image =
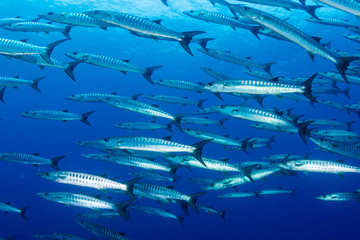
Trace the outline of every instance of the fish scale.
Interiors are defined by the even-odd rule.
[[[134,194],[137,195],[141,195],[142,192],[152,195],[152,196],[164,199],[171,200],[179,200],[188,201],[190,200],[190,196],[183,194],[179,192],[166,187],[147,183],[136,183],[134,186]]]
[[[61,32],[66,30],[64,29],[66,28],[50,24],[45,23],[33,22],[23,22],[19,23],[15,23],[11,24],[4,29],[22,31],[37,31],[44,32],[57,31]]]
[[[345,164],[334,161],[317,160],[297,159],[298,160],[290,161],[284,161],[286,162],[275,164],[278,166],[285,169],[299,171],[319,172],[334,173],[342,173],[349,172],[360,173],[360,168]]]

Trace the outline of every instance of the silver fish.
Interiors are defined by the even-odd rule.
[[[69,34],[71,28],[70,26],[64,27],[57,26],[52,24],[36,22],[21,22],[19,23],[13,23],[2,27],[4,28],[4,29],[12,31],[33,32],[43,32],[47,33],[52,32],[60,32],[66,37],[71,40],[71,38]]]
[[[26,220],[27,220],[26,216],[25,215],[26,212],[29,207],[26,207],[18,209],[18,208],[11,206],[9,202],[4,203],[0,202],[0,211],[2,211],[6,213],[11,212],[17,213],[23,218]]]
[[[62,159],[66,157],[64,156],[55,157],[50,159],[49,159],[38,156],[38,153],[31,154],[19,153],[0,153],[0,160],[4,161],[21,163],[24,164],[28,164],[36,166],[41,165],[49,165],[55,169],[60,170],[58,166],[58,162]]]
[[[93,111],[82,114],[78,114],[70,113],[66,110],[62,111],[50,110],[37,110],[35,111],[28,111],[21,114],[25,117],[37,119],[59,120],[65,122],[71,120],[79,120],[84,123],[90,126],[91,125],[89,121],[87,120],[88,116],[95,112]]]

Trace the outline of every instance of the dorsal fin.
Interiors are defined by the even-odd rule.
[[[310,37],[317,42],[320,42],[322,39],[323,38],[312,36]]]
[[[247,58],[245,59],[251,60],[253,58],[250,56],[244,58]]]
[[[174,189],[174,186],[165,186],[170,189]]]
[[[68,112],[68,110],[63,110],[63,112]]]
[[[272,78],[267,81],[272,82],[278,83],[279,81],[279,77],[274,77],[276,78]]]
[[[152,104],[152,106],[158,108],[160,106],[157,104]]]
[[[27,42],[28,39],[22,39],[18,41],[24,42]]]
[[[161,22],[164,20],[160,19],[156,19],[158,20],[153,20],[153,22],[161,25]]]
[[[19,76],[17,75],[12,78],[19,78]]]
[[[39,156],[39,153],[32,153],[32,155],[37,156]]]
[[[170,135],[168,136],[166,136],[161,139],[165,140],[171,140],[172,136]]]
[[[129,63],[131,61],[127,59],[123,59],[125,60],[121,60],[127,63]]]

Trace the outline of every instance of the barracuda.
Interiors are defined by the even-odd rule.
[[[343,127],[348,127],[346,128],[351,129],[353,123],[355,123],[355,121],[343,122],[341,122],[335,119],[330,120],[318,119],[310,119],[307,121],[312,121],[311,125],[314,126],[324,126]]]
[[[37,78],[33,80],[29,80],[21,79],[16,76],[17,77],[10,78],[12,77],[0,77],[0,86],[3,87],[11,87],[15,88],[23,86],[28,86],[32,87],[35,91],[40,92],[41,92],[38,86],[39,81],[45,78],[45,76],[43,77]]]
[[[258,123],[254,124],[250,124],[250,126],[254,128],[261,129],[269,131],[282,132],[286,132],[292,134],[294,133],[298,133],[298,129],[294,127],[293,128],[285,127],[280,127],[269,124],[263,123]]]
[[[360,138],[360,134],[355,132],[343,130],[333,129],[325,129],[323,130],[315,130],[311,131],[311,135],[312,134],[323,137],[334,137],[355,138]]]
[[[57,26],[52,24],[36,22],[21,22],[19,23],[14,23],[4,26],[3,28],[10,31],[32,32],[43,32],[47,33],[52,32],[60,32],[66,37],[71,40],[69,33],[71,29],[71,27],[70,26],[64,27]]]
[[[136,122],[120,123],[115,125],[115,127],[124,129],[141,130],[150,130],[165,129],[171,132],[175,132],[171,129],[172,123],[172,122],[166,125],[164,124],[155,123],[155,121],[151,121],[153,122]]]
[[[110,98],[108,99],[115,98],[128,98],[126,97],[116,95],[116,93],[84,93],[82,94],[74,94],[70,96],[66,97],[66,99],[74,101],[83,102],[103,102],[105,99]]]
[[[318,74],[314,74],[302,84],[302,86],[287,84],[279,83],[277,82],[278,78],[273,78],[275,79],[267,81],[261,80],[229,80],[223,81],[211,82],[205,85],[204,84],[204,88],[211,92],[222,93],[236,93],[257,94],[266,95],[264,94],[278,95],[286,93],[301,93],[311,101],[314,102],[318,102],[312,95],[312,82],[317,75]]]
[[[203,91],[202,86],[201,84],[197,83],[179,80],[161,79],[159,80],[154,80],[154,83],[164,86],[180,89],[194,91],[201,93]]]
[[[303,19],[306,21],[319,24],[332,26],[341,27],[356,27],[356,25],[352,24],[347,20],[338,19],[334,18],[317,18],[319,19],[314,18],[310,18],[308,19]]]
[[[111,218],[120,216],[119,213],[112,211],[102,211],[98,212],[95,212],[79,214],[77,216],[81,218],[86,218],[90,219],[95,218]]]
[[[42,165],[49,165],[55,169],[60,170],[58,166],[58,162],[62,159],[66,157],[64,156],[55,157],[50,159],[49,159],[41,157],[38,156],[38,153],[31,154],[19,153],[0,153],[0,160],[4,161],[21,163],[24,164],[30,164],[35,166]]]
[[[213,133],[201,130],[195,129],[190,129],[187,128],[183,129],[183,132],[189,135],[200,139],[207,140],[212,139],[212,143],[216,143],[227,146],[236,146],[238,147],[245,152],[246,152],[247,142],[250,140],[248,139],[241,141],[235,140],[228,138],[228,135],[223,136]]]
[[[241,70],[246,74],[252,76],[259,79],[265,80],[269,80],[274,78],[274,76],[270,75],[267,73],[266,73],[259,71],[250,70],[244,69],[246,70]]]
[[[105,31],[107,27],[114,27],[114,25],[106,23],[102,21],[98,20],[83,13],[79,13],[59,12],[49,12],[45,14],[39,14],[38,16],[41,18],[49,20],[49,21],[61,23],[70,25],[71,26],[97,27],[101,28]]]
[[[40,55],[47,63],[52,64],[52,62],[50,58],[50,55],[55,47],[63,42],[68,40],[69,39],[65,39],[58,41],[54,42],[44,47],[38,46],[31,44],[29,44],[25,42],[13,40],[8,39],[0,38],[0,54],[11,56],[32,55]]]
[[[289,119],[282,114],[279,114],[273,111],[259,109],[250,107],[242,106],[229,106],[224,105],[220,106],[213,106],[212,108],[218,112],[238,118],[269,124],[279,128],[279,130],[283,128],[297,129],[298,132],[305,144],[306,142],[305,136],[308,135],[307,128],[311,123],[310,121],[300,123],[293,119]]]
[[[357,145],[353,143],[343,143],[325,139],[323,138],[315,138],[311,137],[310,140],[312,141],[323,149],[325,149],[328,151],[335,153],[352,158],[359,159],[360,159],[360,147]]]
[[[211,68],[203,67],[201,67],[201,69],[217,80],[219,81],[230,80],[231,78],[225,74],[215,70]]]
[[[200,117],[184,116],[181,120],[181,124],[198,124],[207,126],[212,124],[216,124],[220,126],[225,129],[227,128],[224,125],[225,121],[226,121],[230,118],[226,118],[218,120],[214,120],[210,119],[207,117],[202,118]]]
[[[276,32],[282,36],[299,45],[307,50],[312,60],[316,54],[321,56],[333,62],[342,76],[347,83],[345,72],[350,62],[359,59],[359,57],[341,57],[335,54],[330,50],[310,36],[300,30],[292,25],[274,16],[259,10],[248,7],[244,7],[232,5],[236,11],[248,18],[259,24]]]
[[[266,63],[268,64],[263,64],[256,62],[252,61],[250,57],[242,57],[234,54],[229,51],[222,51],[214,49],[207,48],[203,49],[200,48],[197,50],[211,57],[217,58],[217,59],[225,61],[236,64],[242,65],[248,68],[253,67],[262,69],[269,74],[272,75],[270,71],[271,66],[276,62]]]
[[[219,198],[243,198],[252,197],[256,196],[256,193],[254,192],[230,192],[232,193],[228,193],[216,196]]]
[[[355,0],[315,0],[316,2],[320,2],[330,6],[337,9],[353,14],[356,16],[360,16],[360,5],[359,1]]]
[[[296,2],[289,0],[238,0],[238,1],[251,3],[254,4],[258,4],[284,8],[287,10],[294,9],[306,11],[307,13],[317,19],[319,19],[318,18],[315,13],[315,10],[321,7],[323,7],[318,5],[312,6],[306,6],[304,3],[300,4]]]
[[[327,201],[353,201],[360,202],[360,190],[356,190],[355,192],[351,193],[334,193],[317,197],[314,197],[317,199]]]
[[[37,174],[39,176],[45,179],[56,182],[61,183],[79,186],[93,188],[100,190],[119,191],[125,192],[131,198],[136,201],[136,200],[132,192],[133,187],[135,183],[139,181],[142,178],[137,178],[128,182],[124,183],[117,182],[103,177],[89,174],[75,172],[65,171],[60,171],[56,172],[41,172]]]
[[[0,211],[2,211],[6,213],[11,212],[17,213],[23,218],[26,220],[27,220],[26,215],[25,217],[26,210],[30,207],[26,207],[18,209],[18,208],[11,206],[9,202],[5,203],[0,202]]]
[[[297,159],[295,160],[285,161],[278,163],[273,163],[274,165],[287,170],[297,171],[312,172],[331,173],[338,174],[342,175],[342,174],[351,172],[354,173],[360,173],[360,168],[335,161],[320,160],[304,159]]]
[[[199,197],[206,193],[204,192],[203,192],[187,195],[166,187],[147,183],[137,183],[134,187],[134,194],[138,196],[141,196],[153,199],[160,200],[164,202],[169,202],[177,200],[183,201],[185,202],[192,208],[197,212],[198,212],[198,210],[196,206],[196,202],[198,198]],[[187,205],[185,205],[185,210],[187,207]]]
[[[198,100],[198,101],[190,99],[186,97],[181,97],[165,95],[150,95],[144,97],[155,101],[168,103],[179,104],[186,106],[187,105],[195,105],[199,107],[201,109],[203,109],[203,104],[207,99]]]
[[[103,102],[110,105],[118,108],[127,110],[147,115],[155,117],[160,117],[168,119],[174,122],[175,126],[181,131],[182,131],[180,124],[181,118],[184,116],[176,116],[172,114],[166,112],[160,109],[156,106],[155,106],[142,102],[129,98],[116,98],[110,97],[112,98],[107,98],[103,100]]]
[[[85,62],[92,65],[104,67],[120,71],[124,74],[126,74],[126,72],[131,72],[140,73],[146,80],[152,84],[153,84],[153,82],[151,78],[151,76],[155,70],[160,68],[163,66],[158,66],[145,68],[139,67],[129,63],[129,60],[121,60],[101,55],[81,52],[74,52],[70,53],[66,53],[65,55],[73,59]]]
[[[51,64],[47,62],[39,55],[21,55],[19,56],[15,56],[16,59],[36,64],[43,70],[45,66],[53,67],[62,69],[73,81],[75,81],[75,77],[73,72],[75,67],[80,63],[83,61],[76,61],[68,63],[65,63],[56,59],[50,57],[50,59],[52,63]]]
[[[224,15],[216,13],[204,11],[196,10],[191,10],[189,11],[183,11],[184,14],[191,17],[209,22],[217,23],[218,24],[225,25],[229,26],[235,30],[237,28],[241,28],[246,29],[252,32],[255,36],[255,37],[259,38],[257,34],[258,34],[260,28],[259,26],[249,25],[246,24],[241,21],[240,21],[235,17],[231,17]]]
[[[291,194],[295,196],[296,189],[290,190],[285,190],[281,188],[277,189],[266,189],[260,190],[255,192],[256,196],[271,195],[276,195],[287,194]]]
[[[213,207],[209,206],[201,205],[202,204],[197,204],[197,207],[203,211],[210,215],[216,214],[220,216],[224,221],[226,221],[225,216],[228,210],[227,209],[222,211],[215,210]]]
[[[268,160],[274,161],[285,160],[303,159],[307,159],[308,157],[311,153],[309,153],[305,155],[300,155],[293,153],[289,154],[278,154],[272,155],[265,157],[263,157],[263,159]]]
[[[153,152],[169,153],[174,152],[190,153],[199,161],[203,163],[201,156],[202,152],[203,146],[212,140],[205,140],[192,145],[193,146],[178,143],[167,140],[157,138],[137,137],[113,137],[111,138],[107,138],[100,140],[96,140],[96,146],[102,146],[108,148],[118,149],[133,150],[137,150]]]
[[[174,214],[171,213],[171,212],[156,208],[151,207],[139,206],[133,206],[130,208],[135,209],[144,212],[150,215],[156,215],[165,218],[169,218],[178,220],[180,224],[184,224],[183,223],[184,216],[178,216]]]
[[[100,225],[88,222],[78,220],[77,223],[79,224],[87,230],[93,233],[98,236],[108,239],[117,240],[129,240],[125,235],[124,233],[115,232]]]
[[[326,72],[320,72],[319,75],[336,81],[340,81],[342,80],[341,75],[337,74],[338,73]],[[347,77],[348,82],[352,84],[360,85],[360,78],[356,76],[350,75]]]
[[[2,27],[9,24],[23,22],[29,21],[25,19],[21,19],[20,17],[16,17],[14,18],[1,18],[0,21],[0,27]]]
[[[166,176],[161,173],[149,172],[131,172],[127,173],[131,176],[136,177],[141,177],[143,178],[152,180],[161,182],[165,182],[170,181],[168,182],[173,182],[175,183],[179,178],[180,177],[175,178]]]
[[[93,11],[87,11],[84,13],[97,19],[126,29],[132,32],[136,32],[149,35],[156,39],[159,37],[178,41],[183,48],[191,55],[193,55],[188,45],[190,42],[193,36],[204,33],[206,33],[202,31],[182,32],[178,32],[168,28],[162,25],[157,21],[151,21],[147,19],[139,17],[124,13],[112,11],[95,10]]]
[[[203,187],[203,190],[208,191],[215,190],[219,190],[228,188],[233,187],[233,188],[239,185],[251,182],[250,178],[246,175],[242,173],[234,175],[233,176],[222,179],[207,186]],[[253,169],[251,172],[251,177],[253,181],[261,179],[274,173],[281,170],[280,169],[280,168],[275,167],[277,168],[259,169]]]
[[[79,120],[84,123],[90,126],[91,125],[89,121],[87,120],[88,116],[95,112],[93,111],[82,114],[78,114],[70,113],[66,110],[62,111],[48,110],[38,110],[36,111],[29,111],[22,113],[22,116],[30,118],[38,119],[57,120],[63,121],[65,122],[71,120]]]
[[[179,166],[167,166],[163,164],[157,163],[153,161],[138,157],[124,156],[105,154],[82,154],[81,156],[86,158],[98,160],[102,161],[106,161],[114,163],[121,165],[129,166],[133,167],[142,168],[150,170],[156,170],[163,171],[167,172],[176,178],[176,171],[178,167]]]
[[[58,233],[54,232],[53,234],[57,239],[68,240],[86,240],[86,239],[79,237],[75,235],[70,234]]]
[[[63,204],[70,206],[74,206],[98,210],[106,209],[107,210],[112,210],[117,212],[126,220],[128,219],[128,215],[126,209],[132,201],[130,200],[126,201],[119,204],[117,204],[105,201],[98,198],[85,195],[78,194],[65,192],[48,192],[44,193],[37,193],[38,196],[47,200]]]

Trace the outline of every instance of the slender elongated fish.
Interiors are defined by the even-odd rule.
[[[317,197],[314,197],[317,199],[327,201],[353,201],[360,202],[360,190],[356,190],[355,192],[338,193],[334,193],[321,196]]]
[[[350,13],[358,17],[360,16],[360,5],[358,1],[356,0],[317,0],[314,2],[320,2],[327,5],[340,10]]]
[[[252,197],[256,196],[256,193],[254,192],[233,192],[229,193],[223,194],[217,196],[217,197],[222,198],[245,198]]]
[[[288,118],[282,113],[277,113],[273,111],[265,110],[244,106],[231,106],[224,105],[220,106],[212,106],[213,109],[222,113],[228,115],[232,116],[236,118],[240,118],[252,121],[260,122],[272,125],[276,127],[283,128],[298,129],[298,132],[305,144],[306,142],[305,136],[308,135],[307,128],[311,123],[310,121],[303,122],[299,122],[295,119]]]
[[[81,207],[86,208],[97,210],[112,210],[117,212],[126,220],[128,220],[128,214],[126,211],[126,209],[130,204],[132,200],[125,201],[119,204],[114,203],[102,200],[98,198],[86,195],[72,193],[66,192],[46,192],[44,193],[37,193],[38,196],[47,200],[71,206]]]
[[[282,36],[299,45],[307,50],[312,60],[316,54],[321,56],[333,62],[336,66],[343,79],[347,82],[345,72],[351,61],[359,59],[359,57],[342,57],[335,54],[330,50],[318,41],[313,38],[287,22],[276,17],[272,15],[256,9],[248,7],[235,6],[233,9],[248,18],[263,26],[272,30],[276,32]]]
[[[185,106],[190,105],[195,105],[202,109],[203,109],[203,104],[207,99],[198,100],[198,101],[190,99],[187,97],[181,97],[166,95],[150,95],[144,97],[155,101],[169,103],[185,105]]]
[[[203,125],[207,126],[212,124],[216,124],[222,127],[222,128],[226,129],[225,125],[223,124],[230,118],[226,118],[218,120],[209,119],[208,117],[202,117],[204,118],[198,117],[188,116],[184,116],[181,120],[181,124],[196,124]]]
[[[171,129],[172,123],[172,122],[168,124],[163,124],[155,123],[155,121],[150,121],[152,122],[134,122],[120,123],[115,125],[115,127],[124,129],[139,130],[150,130],[165,129],[171,132],[175,132]]]
[[[336,137],[353,138],[360,138],[360,134],[355,132],[343,130],[335,129],[324,129],[320,130],[312,130],[311,133],[312,134],[322,137]]]
[[[345,20],[334,18],[317,18],[319,19],[313,18],[309,18],[307,19],[303,19],[306,21],[319,24],[332,26],[341,27],[350,28],[355,27],[357,26],[351,23],[347,20]]]
[[[242,57],[234,54],[229,51],[222,51],[214,49],[208,48],[204,49],[200,48],[198,48],[199,51],[207,55],[218,59],[221,60],[236,64],[242,65],[248,68],[253,67],[262,69],[269,74],[271,74],[270,69],[271,67],[275,62],[264,64],[259,63],[252,60],[251,61],[251,57]]]
[[[153,82],[160,85],[169,87],[174,88],[186,90],[195,91],[199,93],[200,93],[203,91],[204,91],[201,84],[187,81],[180,80],[164,79],[160,79],[158,80],[154,80]]]
[[[158,37],[165,38],[178,41],[183,48],[191,55],[193,55],[188,45],[193,37],[193,36],[204,33],[206,33],[202,31],[182,32],[178,32],[168,28],[160,24],[156,21],[151,21],[147,19],[124,13],[112,11],[96,10],[92,11],[87,11],[84,13],[97,19],[126,29],[132,32],[137,32],[145,34],[152,36],[156,39]]]
[[[217,80],[220,81],[228,80],[232,79],[232,78],[225,74],[215,70],[211,68],[205,67],[201,67],[201,69]]]
[[[180,224],[183,224],[184,215],[178,216],[174,214],[173,214],[169,211],[168,210],[164,210],[156,208],[144,206],[133,206],[130,208],[135,209],[144,212],[150,215],[154,215],[159,216],[165,218],[175,219],[179,221]]]
[[[0,77],[0,87],[11,87],[16,88],[22,86],[28,86],[32,87],[35,91],[40,92],[41,92],[38,86],[39,81],[45,78],[45,76],[43,77],[37,78],[33,80],[31,80],[21,79],[17,76],[13,77]]]
[[[82,221],[78,220],[77,223],[79,224],[87,230],[98,236],[108,239],[115,240],[129,240],[125,235],[125,233],[120,233],[106,228],[100,225],[93,223]]]
[[[106,23],[89,16],[89,15],[82,13],[60,12],[50,12],[46,13],[37,15],[41,18],[46,19],[52,22],[54,22],[66,24],[70,26],[97,27],[107,31],[107,27],[114,27],[114,25]]]
[[[312,141],[323,149],[327,150],[327,151],[335,153],[352,158],[359,159],[360,159],[360,148],[357,144],[351,143],[343,143],[326,139],[322,138],[317,138],[311,137],[310,140]]]
[[[305,81],[301,86],[281,83],[278,83],[276,77],[273,82],[272,80],[267,81],[263,80],[230,80],[211,82],[205,85],[204,84],[204,88],[211,92],[222,93],[236,93],[257,94],[266,95],[264,94],[278,95],[288,93],[298,93],[302,94],[310,100],[314,102],[318,102],[312,94],[312,82],[317,75],[315,74]]]
[[[291,133],[289,134],[298,133],[298,129],[294,127],[293,128],[285,127],[280,127],[269,124],[263,123],[256,123],[254,124],[250,124],[250,126],[254,128],[261,129],[269,131],[282,132]]]
[[[195,157],[196,159],[204,164],[201,157],[203,146],[212,140],[206,140],[196,143],[191,146],[178,143],[163,139],[156,138],[138,137],[113,137],[111,138],[107,138],[100,140],[96,140],[96,144],[101,145],[105,147],[116,149],[137,150],[154,152],[169,153],[174,152],[189,153]]]
[[[217,23],[218,24],[230,26],[232,29],[241,28],[246,29],[250,31],[258,38],[259,38],[257,34],[258,34],[260,27],[255,25],[247,25],[240,21],[235,17],[231,17],[224,15],[212,12],[209,12],[201,10],[192,10],[188,11],[183,11],[184,14],[191,17],[209,22]]]
[[[177,200],[186,202],[187,204],[197,212],[198,212],[196,205],[196,204],[198,197],[202,196],[206,192],[203,192],[187,195],[167,187],[152,184],[146,183],[137,183],[134,187],[134,194],[138,196],[147,197],[153,199],[159,199],[163,201],[164,202],[169,202]]]
[[[26,215],[25,217],[26,210],[30,207],[26,207],[18,209],[18,208],[11,206],[9,202],[4,203],[0,202],[0,211],[2,211],[6,213],[11,212],[17,213],[26,220],[27,220]]]
[[[24,164],[28,164],[36,166],[41,165],[49,165],[55,169],[60,170],[58,166],[58,162],[62,159],[66,157],[64,156],[55,157],[50,159],[49,159],[38,156],[38,153],[31,154],[19,153],[0,153],[0,160],[4,161],[21,163]]]
[[[219,211],[210,206],[206,206],[201,204],[197,204],[197,207],[203,211],[210,215],[214,215],[214,214],[218,215],[225,221],[226,221],[225,216],[228,210],[227,209],[222,211]]]
[[[300,159],[307,159],[308,157],[311,153],[305,154],[306,155],[301,155],[293,153],[289,153],[291,154],[277,154],[264,157],[263,158],[263,159],[273,161],[291,160]]]
[[[69,33],[71,29],[71,27],[70,26],[64,27],[57,26],[52,24],[36,22],[22,22],[18,23],[13,23],[2,27],[5,29],[11,31],[32,32],[42,32],[46,33],[53,32],[60,32],[66,37],[71,40]]]
[[[267,73],[266,73],[259,71],[244,69],[245,70],[241,70],[246,74],[252,76],[259,79],[266,80],[274,79],[274,76],[270,75]]]
[[[159,66],[144,68],[129,63],[129,60],[121,60],[101,55],[88,53],[78,52],[74,52],[70,53],[66,53],[65,55],[76,60],[82,61],[86,63],[92,64],[92,65],[104,67],[120,71],[124,74],[126,74],[126,72],[134,72],[139,73],[148,81],[152,84],[153,84],[153,82],[151,78],[151,76],[155,70],[162,67],[163,66]]]
[[[271,195],[278,195],[287,194],[291,194],[295,196],[296,188],[292,190],[288,190],[282,189],[281,187],[277,189],[266,189],[260,190],[255,192],[256,196]]]
[[[86,240],[86,239],[79,237],[75,235],[63,233],[54,232],[53,235],[57,238],[63,240]]]
[[[120,191],[124,192],[134,200],[136,200],[133,195],[132,191],[134,184],[142,178],[137,178],[127,182],[123,183],[117,182],[103,177],[90,174],[66,171],[58,171],[56,172],[39,172],[37,175],[45,179],[56,182],[73,185],[99,189],[99,190]]]
[[[180,177],[175,178],[171,177],[169,177],[161,173],[151,172],[128,172],[128,174],[134,177],[140,177],[151,180],[162,182],[173,182],[175,183],[179,178]]]
[[[111,218],[120,216],[119,213],[112,211],[102,211],[98,212],[93,212],[80,214],[76,215],[81,218],[86,218],[90,219],[97,218]]]
[[[22,19],[19,15],[18,17],[2,18],[0,20],[0,27],[2,27],[9,24],[23,22],[29,21],[25,19]]]
[[[54,48],[58,45],[69,39],[65,39],[54,42],[44,47],[38,46],[21,41],[0,38],[0,54],[2,54],[8,56],[34,55],[40,55],[47,63],[52,64],[52,62],[50,58],[50,56]]]
[[[89,121],[87,120],[88,116],[95,112],[93,111],[82,114],[78,114],[70,113],[66,110],[62,111],[50,110],[37,110],[35,111],[28,111],[21,114],[25,117],[37,119],[59,120],[65,122],[71,120],[79,120],[84,123],[90,126],[91,125]]]
[[[66,99],[79,102],[104,102],[104,100],[112,98],[130,98],[128,97],[120,96],[115,93],[82,93],[80,94],[74,94],[70,96],[67,96]],[[136,96],[132,96],[131,98],[136,100],[138,95],[134,95]]]

